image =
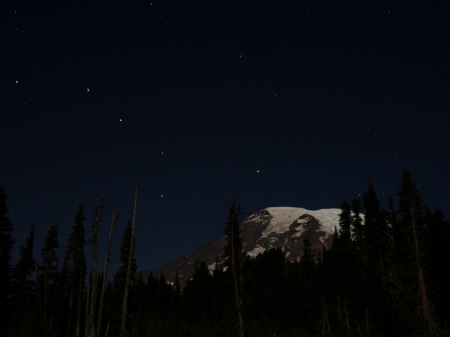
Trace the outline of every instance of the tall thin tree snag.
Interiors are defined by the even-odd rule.
[[[418,320],[417,329],[417,333],[424,337],[439,336],[440,332],[439,325],[434,314],[434,310],[432,304],[428,298],[429,286],[426,279],[426,272],[424,268],[427,262],[425,243],[427,239],[428,225],[424,222],[423,207],[423,202],[418,191],[417,185],[411,179],[410,173],[404,170],[402,178],[402,185],[399,194],[399,206],[402,217],[401,226],[398,231],[397,242],[401,242],[402,237],[406,237],[407,241],[403,243],[405,252],[403,255],[408,257],[404,260],[408,262],[407,272],[416,275],[417,288],[411,286],[411,290],[417,290],[417,297],[411,299],[411,307],[415,308]]]
[[[231,205],[225,228],[225,233],[227,237],[227,242],[224,251],[224,255],[227,260],[228,267],[231,273],[233,284],[233,288],[237,313],[237,317],[240,337],[244,337],[244,327],[242,309],[242,254],[242,240],[240,234],[239,210],[234,201]]]
[[[410,210],[411,218],[411,224],[413,236],[414,248],[415,261],[417,272],[419,291],[421,307],[421,313],[425,322],[427,332],[426,336],[434,336],[436,332],[436,324],[432,310],[431,304],[428,299],[427,290],[427,286],[424,275],[423,267],[422,254],[423,256],[422,250],[420,246],[418,230],[417,231],[416,216],[412,205]]]
[[[99,337],[101,332],[101,325],[103,312],[104,300],[106,289],[106,285],[107,281],[108,271],[111,259],[110,258],[110,254],[112,242],[113,231],[118,217],[117,213],[117,209],[114,209],[112,215],[112,219],[110,227],[109,235],[106,253],[103,275],[102,281],[101,292],[99,303],[99,307],[97,323],[96,330],[96,337]]]
[[[121,324],[120,337],[126,337],[127,312],[128,296],[131,276],[130,274],[133,255],[134,251],[133,246],[134,248],[134,243],[136,220],[136,216],[138,196],[138,181],[136,181],[135,190],[135,194],[133,211],[132,226],[132,231],[130,241],[130,249],[129,253],[127,269],[125,287],[124,291],[123,306]]]
[[[63,267],[63,272],[66,278],[68,295],[68,312],[67,333],[67,337],[80,336],[81,330],[81,312],[83,305],[82,301],[84,297],[84,291],[86,268],[86,264],[84,250],[85,245],[84,214],[84,208],[80,203],[75,219],[73,229],[69,237]]]
[[[99,241],[101,225],[102,218],[103,212],[103,199],[101,199],[98,206],[96,208],[94,221],[92,227],[92,237],[89,243],[93,246],[93,259],[92,276],[88,287],[87,314],[87,321],[86,328],[88,337],[95,337],[96,330],[95,325],[95,314],[97,310],[97,300],[98,278],[98,261]]]
[[[322,305],[323,315],[322,330],[321,337],[330,336],[331,336],[331,331],[329,319],[328,314],[328,308],[326,304],[324,299],[322,297]]]

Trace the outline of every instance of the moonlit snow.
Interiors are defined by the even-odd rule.
[[[280,234],[289,230],[289,226],[301,216],[305,214],[309,214],[318,220],[324,228],[324,231],[330,233],[334,232],[335,227],[339,227],[339,215],[342,211],[339,209],[331,209],[309,210],[303,208],[287,207],[270,207],[265,209],[273,216],[269,224],[262,234],[263,238],[272,232]]]

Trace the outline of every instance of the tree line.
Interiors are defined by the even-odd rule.
[[[103,205],[101,200],[94,213],[90,234],[86,240],[84,207],[80,205],[75,216],[73,229],[61,255],[58,237],[58,224],[51,224],[39,258],[33,257],[34,231],[32,227],[15,266],[10,264],[13,226],[7,215],[6,196],[4,189],[0,189],[1,280],[0,299],[2,323],[0,327],[2,336],[184,336],[240,336],[314,337],[319,336],[415,336],[419,337],[449,336],[450,300],[450,225],[441,211],[428,209],[409,173],[405,171],[402,176],[396,205],[391,198],[387,208],[383,207],[371,182],[360,198],[342,202],[339,225],[334,234],[332,247],[315,252],[308,241],[304,240],[302,256],[299,262],[288,262],[280,249],[272,249],[254,257],[246,256],[242,250],[239,206],[233,201],[226,218],[224,233],[227,239],[223,254],[223,263],[218,262],[212,271],[203,261],[196,261],[194,276],[184,285],[177,278],[168,282],[163,274],[144,277],[138,270],[135,257],[134,220],[129,221],[123,233],[120,249],[120,269],[108,279],[109,253],[112,248],[109,241],[104,268],[100,271],[98,245]],[[91,249],[91,270],[87,272],[85,251],[88,245]],[[117,219],[115,212],[111,220],[110,234]]]

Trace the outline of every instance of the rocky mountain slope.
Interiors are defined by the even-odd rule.
[[[340,209],[307,210],[302,208],[286,207],[271,207],[259,211],[251,215],[242,221],[241,228],[241,233],[243,240],[243,249],[249,256],[254,256],[271,248],[281,248],[288,261],[297,261],[301,258],[304,240],[308,239],[312,245],[312,249],[316,251],[322,250],[323,246],[328,247],[332,244],[332,238],[335,228],[339,229],[339,219]],[[210,268],[214,268],[216,262],[221,262],[226,237],[222,236],[205,245],[188,255],[181,257],[157,270],[152,271],[154,275],[164,274],[168,281],[174,280],[177,271],[182,282],[189,280],[193,272],[195,261],[205,261]]]

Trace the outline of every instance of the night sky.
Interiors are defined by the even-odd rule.
[[[371,177],[383,204],[398,191],[402,169],[410,170],[429,206],[450,215],[450,19],[447,1],[316,1],[249,1],[126,0],[120,1],[0,1],[0,184],[5,186],[8,197],[9,217],[13,223],[16,253],[33,223],[37,227],[36,252],[40,250],[50,224],[59,222],[61,246],[65,245],[79,202],[86,206],[86,228],[92,221],[94,208],[102,196],[105,201],[103,232],[105,240],[114,206],[120,211],[113,258],[118,260],[118,246],[126,223],[132,216],[135,179],[139,178],[139,198],[137,218],[137,261],[140,269],[154,269],[220,236],[232,197],[240,203],[244,216],[269,206],[291,206],[311,209],[338,208],[342,200],[350,200],[362,193]]]

